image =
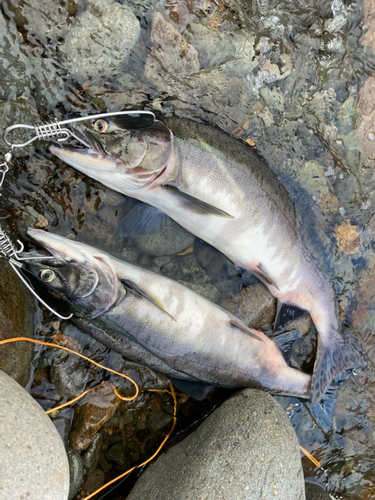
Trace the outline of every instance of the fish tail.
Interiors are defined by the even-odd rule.
[[[334,417],[334,413],[337,400],[338,396],[338,391],[343,381],[344,380],[340,380],[332,383],[328,388],[324,398],[314,405],[310,402],[306,402],[305,404],[310,412],[317,425],[320,427],[323,432],[327,434],[335,430]]]
[[[312,380],[312,386],[311,401],[314,406],[323,398],[332,382],[347,371],[351,372],[355,369],[364,368],[368,363],[367,357],[360,345],[351,336],[347,335],[339,336],[336,331],[331,337],[331,341],[327,346],[320,338],[318,341],[318,347]]]

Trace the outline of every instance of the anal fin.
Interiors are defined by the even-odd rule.
[[[203,382],[195,381],[191,381],[180,379],[174,378],[170,378],[171,381],[175,388],[176,388],[181,392],[190,396],[196,400],[201,401],[207,397],[215,388],[215,386],[210,385]]]
[[[307,311],[294,305],[282,303],[283,302],[278,302],[278,304],[275,322],[273,328],[274,332],[280,328],[282,328],[292,321],[309,313]]]

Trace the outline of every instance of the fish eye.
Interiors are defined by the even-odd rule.
[[[108,122],[103,119],[99,119],[95,121],[93,125],[94,130],[100,133],[105,133],[108,129]]]
[[[42,271],[41,270],[40,277],[44,282],[51,282],[54,280],[55,276],[55,275],[54,271],[47,269],[46,269]]]

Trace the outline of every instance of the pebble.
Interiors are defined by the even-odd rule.
[[[305,486],[306,500],[331,500],[332,497],[323,489],[320,485],[306,481]]]
[[[213,412],[201,425],[197,430],[155,460],[140,477],[129,495],[127,500],[162,500],[166,499],[181,500],[216,500],[220,498],[235,500],[258,500],[262,498],[269,500],[305,500],[304,482],[298,442],[292,426],[280,405],[270,395],[258,390],[246,389],[238,392]]]
[[[0,371],[0,454],[1,498],[6,500],[27,498],[29,500],[67,500],[69,491],[69,464],[62,440],[54,425],[40,406],[25,390],[4,372]]]
[[[73,449],[82,451],[87,449],[92,441],[95,435],[102,427],[109,418],[113,415],[121,401],[114,392],[110,384],[102,384],[86,395],[76,407],[72,427],[70,434],[70,442]]]
[[[69,462],[70,485],[69,490],[69,500],[73,500],[78,492],[82,484],[84,475],[84,469],[81,456],[78,451],[74,450],[69,447],[67,454]]]

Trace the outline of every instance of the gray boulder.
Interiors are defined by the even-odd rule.
[[[282,408],[271,396],[259,390],[246,389],[238,392],[210,415],[196,431],[157,459],[141,476],[128,497],[128,500],[163,500],[167,499],[180,500],[215,500],[219,499],[242,500],[305,500],[304,480],[298,443],[294,430]]]
[[[4,372],[0,371],[0,477],[1,491],[0,495],[1,499],[14,500],[24,498],[31,500],[67,500],[69,492],[69,466],[63,442],[53,423],[40,406],[25,390]]]

